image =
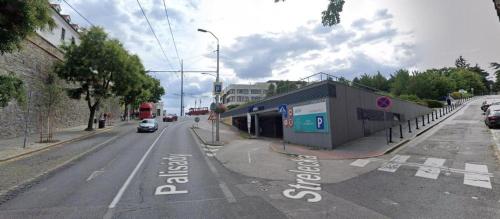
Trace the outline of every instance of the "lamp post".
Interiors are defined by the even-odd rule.
[[[198,29],[199,32],[208,33],[210,33],[217,41],[217,61],[216,80],[216,84],[220,83],[219,82],[219,52],[220,48],[219,44],[219,40],[216,35],[209,31],[202,29]],[[216,119],[216,141],[218,142],[220,141],[219,132],[219,126],[220,118],[219,114],[217,114]],[[218,106],[219,102],[219,93],[218,95],[217,93],[215,98],[217,106]]]

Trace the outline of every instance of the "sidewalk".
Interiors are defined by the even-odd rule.
[[[403,138],[400,138],[400,134],[399,125],[392,127],[392,142],[388,144],[385,130],[378,132],[366,137],[355,140],[339,146],[332,150],[320,150],[313,148],[290,144],[286,144],[284,148],[283,143],[275,143],[271,144],[272,150],[279,153],[294,155],[311,155],[316,156],[320,159],[324,160],[335,159],[357,159],[375,157],[381,156],[391,151],[396,149],[414,138],[422,134],[445,120],[476,99],[473,99],[464,103],[440,118],[438,113],[438,118],[433,121],[431,117],[429,117],[429,123],[426,115],[422,123],[422,117],[417,118],[419,130],[416,129],[415,118],[410,121],[412,133],[409,132],[407,120],[402,125],[402,130]]]
[[[4,162],[23,156],[30,154],[53,147],[61,144],[80,139],[110,130],[114,127],[122,125],[128,122],[114,121],[112,126],[107,126],[103,129],[97,129],[93,131],[83,131],[87,126],[85,125],[62,129],[55,132],[53,138],[56,142],[46,143],[39,143],[39,134],[30,134],[27,140],[26,148],[23,148],[24,140],[24,136],[16,137],[17,138],[1,139],[0,142],[0,162]]]
[[[220,138],[221,142],[215,142],[215,124],[213,127],[213,135],[212,132],[212,125],[211,121],[209,121],[207,116],[200,116],[200,121],[197,127],[192,130],[197,134],[197,135],[202,142],[206,145],[210,145],[221,146],[229,143],[235,140],[244,139],[240,135],[240,131],[236,128],[230,126],[220,122],[219,130]]]

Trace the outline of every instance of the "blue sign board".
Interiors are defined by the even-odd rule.
[[[322,102],[318,103],[301,106],[297,106],[293,108],[294,117],[293,118],[293,128],[295,132],[314,132],[325,133],[329,132],[329,123],[327,115],[326,106],[326,102]]]
[[[284,117],[285,118],[289,117],[288,116],[288,114],[287,105],[285,104],[283,104],[278,107],[278,112],[280,112]]]

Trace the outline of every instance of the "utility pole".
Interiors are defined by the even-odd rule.
[[[181,60],[181,109],[180,116],[183,116],[184,114],[184,108],[183,97],[184,99],[183,84],[184,73],[183,66],[183,60]]]
[[[219,40],[214,34],[212,34],[217,40],[217,69],[216,82],[218,85],[219,81],[219,55],[220,51]],[[216,115],[216,141],[219,142],[220,140],[219,131],[220,115],[218,112]],[[216,100],[217,108],[219,105],[219,100],[220,94],[217,94],[216,96]]]

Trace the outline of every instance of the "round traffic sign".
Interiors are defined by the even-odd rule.
[[[392,101],[389,97],[385,96],[381,96],[383,97],[378,97],[376,101],[376,104],[378,108],[386,110],[390,108],[392,105]]]

